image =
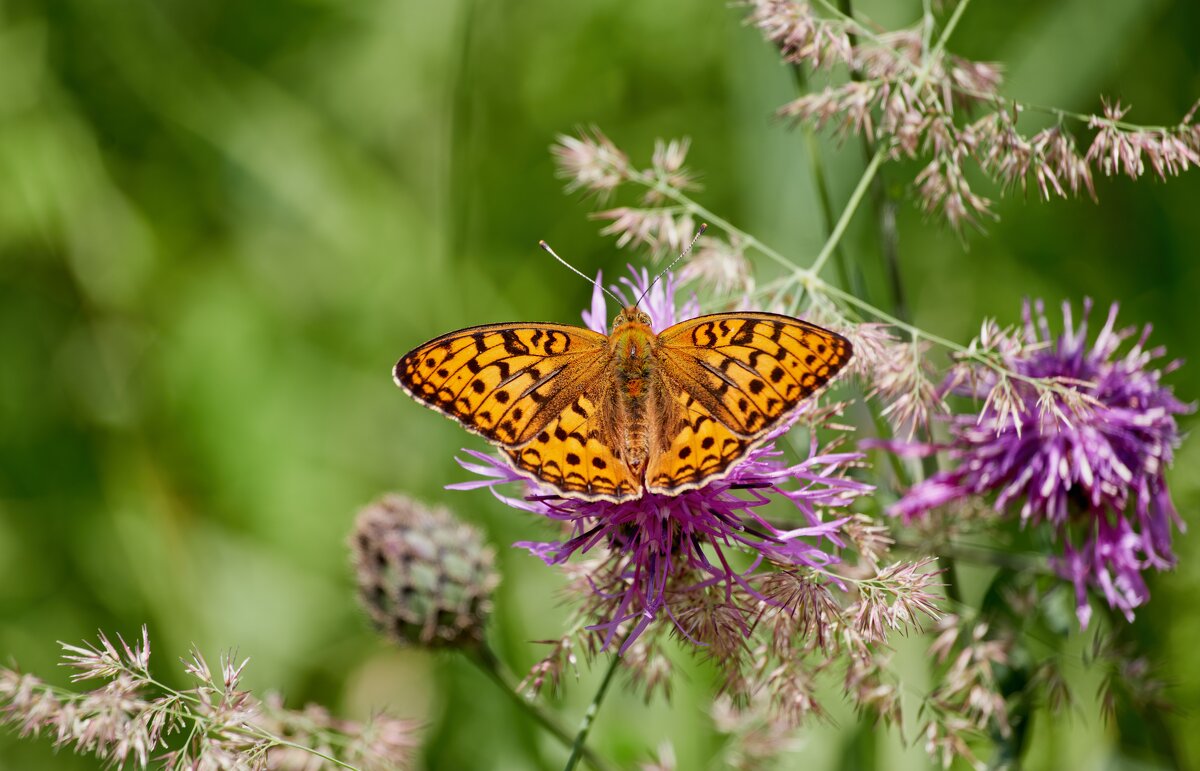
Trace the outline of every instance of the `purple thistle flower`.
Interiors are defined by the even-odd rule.
[[[1056,571],[1075,585],[1079,622],[1086,627],[1091,616],[1087,587],[1098,589],[1110,606],[1132,620],[1133,609],[1149,599],[1143,571],[1167,569],[1175,563],[1171,548],[1172,524],[1185,529],[1168,493],[1164,473],[1180,440],[1175,415],[1192,411],[1161,383],[1161,376],[1179,367],[1178,360],[1154,370],[1148,366],[1165,353],[1164,349],[1144,347],[1152,327],[1146,325],[1134,344],[1123,356],[1115,357],[1118,348],[1135,334],[1135,328],[1115,329],[1117,303],[1112,304],[1107,321],[1090,348],[1087,344],[1087,321],[1092,303],[1085,299],[1083,319],[1075,326],[1069,304],[1063,303],[1064,333],[1053,338],[1042,303],[1024,305],[1024,340],[998,340],[1005,367],[1020,376],[1074,384],[1087,403],[1073,409],[1060,392],[1041,392],[1025,381],[1011,380],[1004,384],[992,369],[973,368],[969,382],[959,382],[954,392],[986,401],[980,414],[957,415],[950,420],[951,441],[945,446],[899,443],[889,445],[895,451],[920,457],[943,449],[956,465],[916,485],[890,510],[908,521],[949,502],[995,492],[995,510],[1005,512],[1018,503],[1021,523],[1047,524],[1062,542],[1063,554],[1051,560]]]
[[[468,450],[459,464],[482,478],[447,486],[461,490],[487,487],[505,504],[562,523],[570,536],[561,541],[517,543],[550,565],[564,564],[574,554],[595,551],[604,558],[589,584],[612,614],[590,628],[603,634],[603,646],[608,646],[627,622],[632,626],[622,642],[622,652],[664,611],[687,637],[667,604],[669,594],[723,588],[726,606],[737,610],[744,636],[749,634],[754,607],[737,608],[735,598],[749,596],[755,602],[774,602],[754,586],[764,560],[785,567],[823,568],[839,561],[837,550],[845,547],[843,528],[852,518],[825,519],[823,508],[843,508],[873,487],[845,477],[845,471],[863,458],[861,453],[819,453],[814,436],[808,459],[790,464],[774,443],[791,425],[777,428],[765,443],[752,451],[724,478],[674,496],[650,493],[621,503],[568,499],[518,473],[500,456]],[[639,306],[651,316],[655,332],[700,314],[695,297],[676,305],[674,276],[668,274],[648,291]],[[776,499],[789,500],[799,514],[799,527],[773,525],[758,510]],[[648,272],[631,269],[633,279],[623,278],[624,287],[612,287],[622,302],[633,304],[653,280]],[[598,283],[590,308],[582,313],[586,325],[607,334],[608,309]],[[502,494],[501,486],[510,483],[525,485],[523,498]],[[751,554],[750,563],[728,557],[731,549]]]

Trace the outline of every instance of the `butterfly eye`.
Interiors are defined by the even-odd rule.
[[[639,312],[637,317],[637,321],[648,326],[651,325],[651,319],[649,315],[643,312]]]

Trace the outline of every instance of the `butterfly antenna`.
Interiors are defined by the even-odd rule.
[[[595,279],[588,276],[560,257],[544,240],[539,240],[539,246],[567,268],[604,292],[616,302],[619,308],[624,306],[622,300]]]
[[[685,258],[691,251],[699,239],[706,231],[708,227],[707,223],[702,223],[698,229],[689,245],[683,250],[681,254],[657,275],[653,281],[649,283],[642,294],[638,299],[636,305],[640,306],[642,301],[663,276],[673,268],[677,263]]]

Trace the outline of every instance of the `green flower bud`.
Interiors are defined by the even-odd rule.
[[[360,602],[377,629],[397,642],[436,648],[473,646],[482,640],[486,621],[491,611],[491,595],[499,580],[494,568],[494,550],[486,545],[478,530],[460,521],[443,507],[429,508],[402,495],[388,494],[364,508],[359,514],[350,541],[356,571]]]

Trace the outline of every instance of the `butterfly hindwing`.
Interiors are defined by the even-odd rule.
[[[657,453],[653,455],[646,472],[646,487],[650,492],[671,495],[696,487],[709,479],[722,474],[745,455],[752,445],[752,441],[739,435],[714,418],[711,412],[684,390],[680,389],[677,395],[679,422],[668,432]]]
[[[613,448],[615,444],[610,416],[605,414],[602,382],[596,381],[590,390],[601,395],[581,395],[551,421],[529,442],[517,449],[506,449],[505,453],[514,467],[558,489],[571,497],[595,500],[600,499],[616,501],[641,495],[641,482],[619,458]]]
[[[828,383],[847,363],[853,353],[849,341],[835,333],[788,316],[766,313],[743,312],[708,315],[676,324],[659,335],[659,349],[664,365],[664,372],[729,430],[744,437],[759,437],[793,411],[802,401]]]
[[[586,329],[559,324],[516,323],[480,326],[449,333],[420,346],[402,357],[394,368],[394,380],[414,398],[460,422],[464,427],[506,447],[516,447],[531,440],[576,399],[586,384],[594,381],[607,359],[606,337]]]

